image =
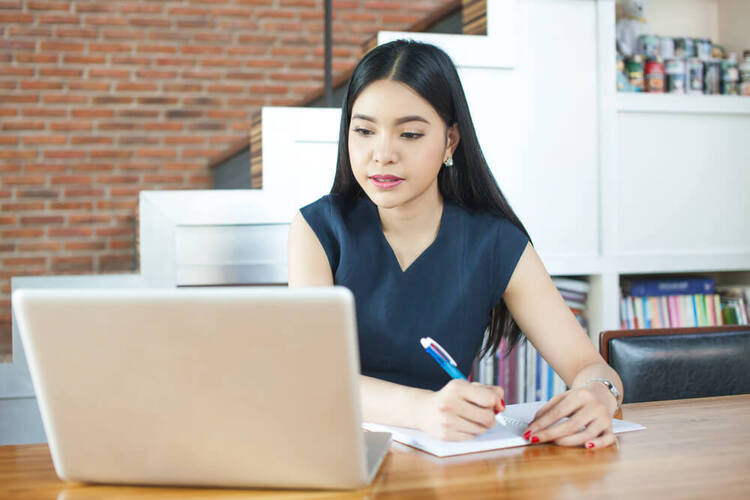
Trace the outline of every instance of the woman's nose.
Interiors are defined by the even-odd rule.
[[[374,153],[373,151],[374,160],[379,163],[386,164],[392,162],[394,159],[394,155],[393,142],[387,134],[382,134],[378,139],[376,143]]]

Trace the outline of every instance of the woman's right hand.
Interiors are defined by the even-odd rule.
[[[419,429],[441,440],[452,441],[468,440],[495,426],[495,415],[505,409],[503,388],[496,386],[490,386],[461,379],[453,379],[438,391],[427,393],[418,406],[417,417],[420,424]]]

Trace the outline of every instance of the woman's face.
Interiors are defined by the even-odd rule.
[[[348,145],[350,161],[355,178],[370,199],[381,208],[391,208],[403,205],[424,196],[437,196],[437,175],[445,159],[451,156],[458,142],[457,126],[451,127],[449,137],[446,137],[446,125],[431,105],[407,85],[389,80],[378,80],[368,85],[359,95],[353,105],[348,138]]]

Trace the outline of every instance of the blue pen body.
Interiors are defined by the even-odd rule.
[[[459,378],[467,379],[458,369],[449,362],[443,358],[438,354],[431,348],[426,348],[426,352],[430,354],[447,373],[454,379]]]

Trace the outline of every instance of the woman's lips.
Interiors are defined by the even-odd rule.
[[[390,189],[396,187],[405,180],[394,176],[371,176],[370,180],[373,185],[381,189]]]

